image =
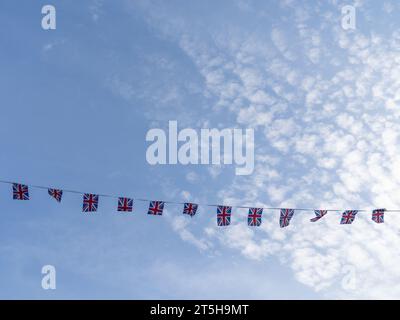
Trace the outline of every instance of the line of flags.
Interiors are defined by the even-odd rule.
[[[99,194],[83,193],[82,212],[86,213],[97,212],[99,203]],[[217,226],[227,226],[231,225],[232,206],[217,205]],[[29,189],[28,185],[16,183],[12,183],[13,200],[29,200]],[[248,225],[256,227],[261,225],[262,221],[263,208],[248,208]],[[296,209],[281,208],[280,213],[279,224],[281,228],[289,226],[291,220],[294,215]],[[134,198],[118,197],[117,212],[132,212],[133,208]],[[166,201],[149,201],[148,215],[162,215]],[[342,214],[340,224],[352,224],[357,214],[361,210],[345,210]],[[183,214],[192,217],[196,215],[199,205],[194,203],[183,203]],[[372,212],[372,221],[379,224],[384,222],[384,214],[387,209],[374,209]],[[63,190],[44,187],[40,187],[48,189],[48,194],[58,202],[62,202]],[[315,217],[309,220],[312,222],[317,222],[327,214],[328,210],[314,210]],[[8,182],[0,181],[4,183],[10,183]],[[76,191],[69,192],[80,193]],[[268,208],[272,210],[277,208]],[[297,209],[298,210],[306,210],[304,209]],[[329,210],[336,211],[338,210]]]

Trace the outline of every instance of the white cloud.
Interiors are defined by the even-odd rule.
[[[211,41],[196,42],[196,31],[186,32],[179,41],[182,50],[192,61],[205,80],[206,92],[217,101],[217,105],[226,107],[237,123],[257,127],[256,172],[250,177],[236,177],[218,194],[221,201],[235,203],[257,203],[264,206],[286,206],[344,208],[373,207],[400,207],[400,183],[397,178],[400,171],[398,133],[400,129],[396,104],[400,99],[399,32],[395,30],[386,40],[386,35],[361,31],[345,32],[337,20],[337,6],[335,2],[321,13],[319,8],[300,8],[294,0],[279,3],[296,22],[280,21],[273,26],[268,39],[253,37],[249,42],[247,32],[222,34],[213,28]],[[400,276],[398,246],[400,238],[395,226],[400,222],[400,215],[387,213],[386,224],[377,226],[370,219],[370,213],[360,213],[352,226],[339,226],[340,215],[333,212],[314,225],[308,221],[312,213],[297,212],[290,226],[283,230],[278,227],[278,211],[265,212],[263,226],[256,231],[245,226],[245,212],[237,213],[237,219],[228,230],[216,229],[215,222],[204,228],[204,237],[213,243],[216,238],[223,247],[235,249],[247,258],[261,260],[274,256],[290,267],[298,281],[329,297],[340,298],[380,298],[400,296],[400,286],[395,283]],[[313,29],[310,22],[314,16],[321,20],[321,29]],[[210,175],[220,178],[221,168],[209,167]],[[368,13],[361,1],[356,1],[361,15]],[[272,46],[264,58],[257,51],[265,52],[266,42]],[[181,224],[183,230],[191,230],[191,225]],[[347,282],[348,277],[357,281]],[[246,42],[245,46],[236,45]]]
[[[212,247],[211,243],[206,239],[195,235],[191,232],[186,227],[188,223],[188,219],[193,219],[189,217],[178,216],[180,217],[171,217],[171,225],[174,230],[179,234],[183,241],[189,242],[190,243],[197,247],[198,249],[203,250],[210,249],[208,248]]]

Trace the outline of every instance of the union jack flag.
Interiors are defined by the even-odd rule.
[[[315,212],[316,217],[315,217],[309,220],[312,222],[316,222],[317,221],[327,214],[327,210],[314,210],[314,214]]]
[[[29,200],[29,195],[28,186],[20,184],[14,183],[13,184],[13,199],[16,200]]]
[[[153,215],[162,215],[164,207],[164,202],[162,201],[150,201],[148,212],[148,214]]]
[[[374,209],[372,212],[372,220],[377,223],[384,223],[384,213],[386,209]]]
[[[340,224],[352,224],[353,220],[354,222],[355,217],[358,212],[357,210],[347,210],[343,212]]]
[[[281,209],[280,212],[280,227],[282,228],[286,227],[290,224],[290,220],[291,220],[294,214],[294,209]]]
[[[118,211],[123,212],[132,212],[133,206],[133,199],[121,197],[118,200]]]
[[[248,217],[248,225],[251,226],[260,226],[262,221],[262,215],[263,209],[261,208],[249,208]]]
[[[48,194],[56,200],[56,201],[61,202],[62,198],[63,191],[58,189],[53,189],[49,188],[48,190]]]
[[[83,212],[93,212],[97,211],[98,207],[98,204],[99,196],[94,194],[84,194],[83,197]]]
[[[228,206],[218,206],[217,209],[217,225],[220,226],[226,226],[230,225],[231,219],[231,213],[232,207]]]
[[[186,214],[191,216],[192,217],[196,214],[198,207],[198,205],[193,203],[184,203],[183,215],[184,214]]]

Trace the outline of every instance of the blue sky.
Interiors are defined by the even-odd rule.
[[[41,27],[43,1],[7,1],[0,2],[0,107],[0,179],[98,193],[166,200],[272,207],[353,208],[400,208],[399,152],[400,28],[398,21],[400,6],[394,1],[250,1],[80,1],[51,1],[57,11],[57,29],[44,31]],[[79,195],[65,194],[61,204],[51,199],[44,190],[31,189],[31,200],[26,202],[12,201],[11,186],[0,184],[0,298],[67,299],[75,298],[148,299],[252,299],[399,298],[399,219],[395,213],[386,215],[384,225],[374,225],[367,213],[360,214],[352,226],[339,226],[339,214],[332,213],[316,224],[309,223],[312,212],[296,212],[289,228],[279,229],[277,211],[265,210],[263,225],[255,231],[246,225],[246,209],[234,209],[230,228],[217,228],[214,208],[202,207],[193,219],[181,215],[181,206],[167,205],[164,217],[147,216],[147,203],[135,202],[133,215],[117,214],[115,199],[100,198],[99,212],[89,216],[81,212],[82,199]],[[253,128],[255,132],[255,170],[250,176],[235,176],[235,166],[179,165],[150,166],[146,160],[146,133],[152,128],[168,128],[168,120],[177,120],[180,128]],[[57,290],[43,290],[41,286],[41,267],[48,264],[55,265],[57,272]],[[344,30],[341,25],[341,8],[348,3],[356,6],[356,30]]]

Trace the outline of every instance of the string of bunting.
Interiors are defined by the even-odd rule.
[[[0,183],[12,185],[13,200],[30,200],[29,188],[46,189],[50,197],[61,203],[64,193],[71,193],[83,195],[82,204],[82,212],[87,213],[97,212],[99,203],[99,197],[105,197],[118,199],[117,204],[117,212],[133,212],[133,201],[142,201],[149,202],[148,215],[162,215],[165,204],[174,204],[183,205],[183,214],[193,217],[197,212],[199,206],[217,207],[217,226],[228,226],[231,222],[232,208],[241,208],[248,209],[248,225],[256,227],[261,225],[262,219],[263,209],[272,210],[280,210],[279,224],[281,228],[288,227],[295,211],[313,211],[316,216],[309,221],[314,222],[318,221],[331,211],[342,212],[340,224],[352,224],[358,212],[365,212],[370,211],[365,209],[357,210],[329,209],[324,210],[309,208],[291,208],[258,207],[238,206],[231,206],[208,204],[199,204],[187,202],[180,202],[164,201],[123,197],[106,194],[98,194],[86,193],[74,190],[70,190],[34,185],[30,185],[0,180]],[[384,222],[384,216],[385,212],[400,212],[400,210],[390,210],[381,208],[372,210],[372,221],[379,224]]]

